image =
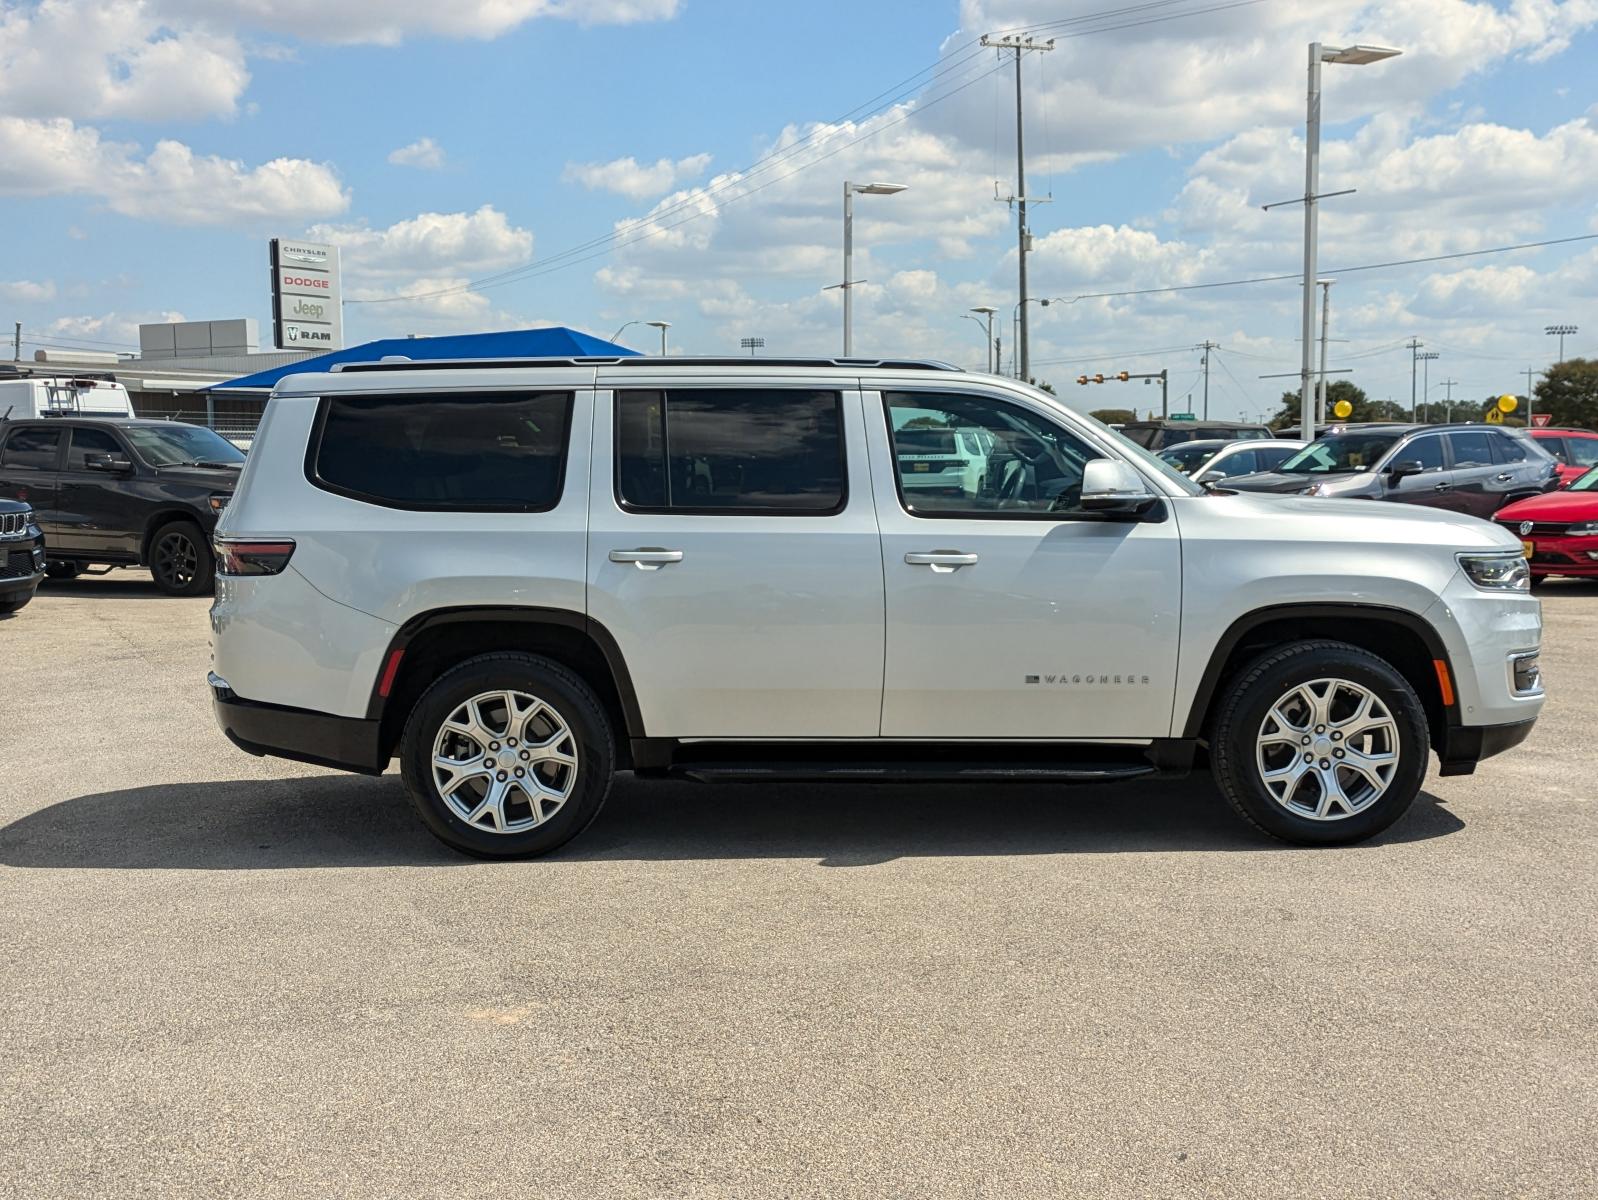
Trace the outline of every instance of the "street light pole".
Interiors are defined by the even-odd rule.
[[[996,344],[993,332],[993,319],[998,310],[994,306],[988,305],[973,307],[970,312],[986,317],[986,331],[988,370],[990,374],[998,374],[1001,365],[996,361]]]
[[[1327,279],[1318,281],[1322,289],[1320,355],[1317,406],[1317,423],[1324,423],[1327,419],[1328,402],[1327,389],[1327,352],[1329,332],[1329,298],[1330,288],[1334,280]]]
[[[1578,331],[1578,327],[1571,324],[1558,324],[1545,327],[1545,335],[1558,337],[1559,352],[1556,365],[1564,361],[1563,345],[1566,335],[1575,335]]]
[[[843,357],[850,357],[852,352],[852,289],[858,281],[852,279],[852,251],[853,195],[857,192],[874,195],[889,195],[905,190],[907,185],[877,182],[860,184],[844,181],[843,246],[844,270],[841,286],[843,293]]]
[[[1429,362],[1438,359],[1440,354],[1434,351],[1424,351],[1419,355],[1422,365],[1422,402],[1428,405],[1428,420],[1430,424],[1429,374]]]
[[[650,326],[656,328],[660,331],[661,343],[661,356],[667,355],[667,331],[670,327],[670,322],[656,320],[644,322]]]

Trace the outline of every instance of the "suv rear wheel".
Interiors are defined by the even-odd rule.
[[[435,836],[457,850],[482,858],[528,857],[551,852],[581,832],[597,815],[609,792],[615,761],[614,739],[605,710],[590,687],[568,669],[550,659],[523,653],[496,653],[473,658],[444,674],[421,696],[408,719],[401,746],[402,778],[419,815]]]
[[[157,587],[166,594],[176,596],[195,596],[207,593],[212,587],[214,563],[210,546],[198,526],[186,520],[174,520],[156,530],[150,544],[149,565]]]
[[[1315,641],[1280,646],[1255,660],[1231,686],[1216,720],[1211,741],[1215,777],[1228,802],[1248,821],[1278,838],[1302,844],[1345,844],[1365,839],[1388,827],[1410,808],[1425,775],[1429,741],[1425,711],[1413,688],[1388,662],[1362,649],[1339,642]]]

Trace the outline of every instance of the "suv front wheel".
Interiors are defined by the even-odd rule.
[[[580,833],[596,817],[610,789],[615,758],[614,739],[606,712],[590,687],[562,664],[526,653],[496,653],[473,658],[445,673],[421,696],[408,719],[401,746],[402,777],[413,804],[430,831],[452,848],[482,858],[519,858],[549,853]]]
[[[1347,844],[1373,836],[1405,814],[1418,793],[1426,770],[1429,741],[1426,713],[1413,687],[1388,662],[1358,647],[1333,641],[1297,642],[1264,653],[1231,684],[1211,734],[1214,775],[1229,803],[1247,820],[1280,839],[1310,845]]]

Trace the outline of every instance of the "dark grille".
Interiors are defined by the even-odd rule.
[[[0,513],[0,537],[13,537],[22,535],[31,520],[31,510],[26,509],[18,512],[8,512]]]
[[[1569,523],[1533,522],[1531,533],[1527,535],[1520,534],[1520,522],[1505,521],[1500,524],[1518,537],[1523,536],[1563,536],[1569,527]]]
[[[3,566],[0,566],[0,578],[12,579],[29,577],[35,573],[32,549],[12,550],[6,556]]]

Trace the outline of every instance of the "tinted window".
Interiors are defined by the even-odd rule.
[[[61,429],[45,429],[34,428],[14,430],[7,440],[4,449],[0,454],[0,466],[28,468],[53,469],[57,464],[57,453],[62,433]]]
[[[1211,477],[1226,478],[1253,473],[1264,468],[1257,465],[1256,450],[1241,450],[1212,465],[1207,475]]]
[[[1429,435],[1415,438],[1398,449],[1391,460],[1394,465],[1400,462],[1419,462],[1425,471],[1442,470],[1445,465],[1442,436]]]
[[[1493,463],[1490,435],[1485,432],[1472,431],[1452,433],[1448,436],[1453,452],[1454,466],[1458,468],[1488,466]]]
[[[87,457],[92,454],[107,454],[122,458],[126,457],[125,451],[112,434],[105,430],[85,427],[72,430],[66,466],[70,470],[81,470],[85,468]]]
[[[1499,434],[1495,437],[1500,460],[1506,463],[1522,463],[1528,460],[1528,454],[1520,438],[1510,435]]]
[[[1540,447],[1551,455],[1562,464],[1569,464],[1569,459],[1565,441],[1556,437],[1539,437],[1535,439]]]
[[[1565,440],[1573,465],[1590,467],[1598,464],[1598,438],[1584,438],[1572,437]]]
[[[1281,465],[1282,472],[1301,474],[1368,471],[1385,455],[1398,439],[1397,433],[1368,433],[1351,432],[1327,436],[1296,452]]]
[[[544,511],[554,507],[560,497],[571,406],[570,393],[436,394],[326,397],[314,464],[314,481],[327,489],[393,507],[428,510]]]
[[[899,492],[905,510],[913,515],[939,517],[980,517],[1014,515],[1060,515],[1079,511],[1085,462],[1103,456],[1060,426],[1020,406],[988,397],[949,394],[886,393],[885,405],[894,451]],[[925,432],[936,430],[978,430],[978,441],[990,448],[985,453],[935,459],[920,454],[916,448]]]
[[[1299,451],[1294,447],[1264,447],[1252,452],[1258,457],[1259,465],[1258,469],[1262,471],[1274,470]]]
[[[845,497],[840,395],[833,392],[769,388],[617,392],[617,483],[619,500],[630,509],[820,514],[840,511]],[[929,453],[957,454],[952,432]]]

